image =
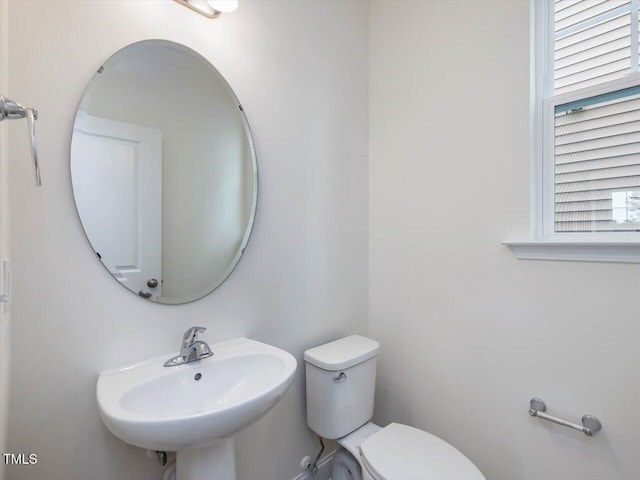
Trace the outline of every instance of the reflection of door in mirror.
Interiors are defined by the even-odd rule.
[[[92,240],[94,249],[114,277],[134,291],[144,296],[147,292],[161,297],[162,183],[162,135],[160,130],[83,114],[78,116],[74,130],[74,147],[72,151],[73,175],[72,180],[76,201],[86,234]],[[157,286],[153,287],[153,279],[158,279]]]

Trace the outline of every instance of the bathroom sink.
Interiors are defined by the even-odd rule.
[[[236,432],[255,421],[271,409],[282,397],[292,381],[296,368],[296,359],[290,354],[277,348],[245,338],[211,345],[214,355],[208,358],[182,365],[166,367],[162,364],[172,355],[168,354],[132,366],[104,371],[98,377],[97,396],[100,418],[110,431],[126,443],[148,449],[162,451],[179,451],[205,448],[229,438]]]

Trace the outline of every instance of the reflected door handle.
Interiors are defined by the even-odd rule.
[[[154,278],[152,278],[147,281],[147,286],[150,288],[156,288],[158,285],[158,280]]]

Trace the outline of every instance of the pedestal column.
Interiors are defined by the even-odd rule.
[[[229,438],[220,441],[212,446],[201,448],[186,449],[177,452],[176,457],[176,480],[236,480],[234,442],[233,438]]]

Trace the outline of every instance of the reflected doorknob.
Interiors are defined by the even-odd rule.
[[[151,288],[154,288],[158,286],[158,280],[154,278],[152,278],[147,281],[147,286]]]

